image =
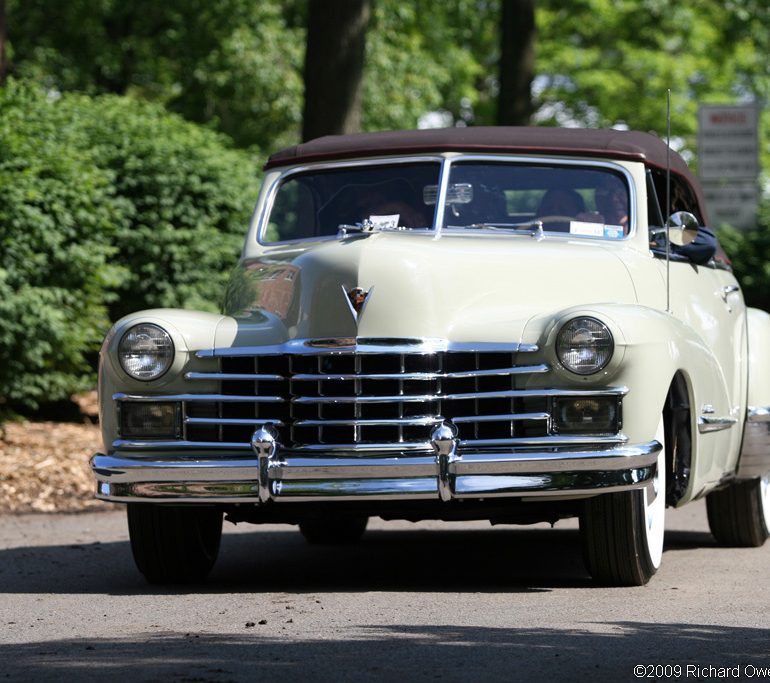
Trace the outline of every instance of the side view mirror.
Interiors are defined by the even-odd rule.
[[[685,211],[679,211],[672,214],[669,218],[667,223],[671,243],[678,246],[684,246],[693,242],[698,234],[699,226],[698,220],[692,213]]]

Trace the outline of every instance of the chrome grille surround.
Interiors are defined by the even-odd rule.
[[[458,427],[459,445],[462,450],[578,446],[591,443],[618,444],[628,440],[621,434],[555,435],[552,428],[551,401],[556,396],[615,396],[619,400],[628,391],[622,387],[597,390],[540,388],[525,388],[527,377],[550,372],[549,365],[530,359],[539,349],[533,344],[453,343],[437,339],[384,339],[346,338],[338,339],[292,340],[281,345],[203,350],[196,353],[197,358],[216,358],[219,367],[213,372],[189,372],[184,376],[193,388],[196,381],[219,382],[218,393],[189,392],[162,396],[115,394],[115,401],[179,401],[182,405],[182,439],[175,441],[117,439],[112,447],[125,450],[179,449],[190,450],[250,450],[251,434],[261,426],[272,424],[276,429],[283,450],[311,455],[327,452],[392,455],[431,451],[430,435],[435,426],[449,419]]]

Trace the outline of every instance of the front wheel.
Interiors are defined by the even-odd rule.
[[[150,504],[129,504],[127,510],[129,534],[135,563],[149,583],[186,583],[204,580],[213,567],[218,554],[222,530],[222,512],[211,507],[187,507]]]
[[[761,478],[735,482],[723,489],[708,494],[706,498],[708,521],[711,532],[718,542],[724,545],[738,547],[760,547],[770,535],[770,472]]]
[[[647,583],[660,566],[663,548],[665,517],[666,470],[665,465],[665,440],[662,418],[656,433],[656,439],[662,447],[658,455],[655,474],[651,482],[641,490],[603,494],[585,501],[580,519],[584,558],[588,571],[596,581],[606,585],[624,586],[643,585]]]

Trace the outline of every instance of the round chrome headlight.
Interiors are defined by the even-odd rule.
[[[612,357],[614,349],[614,343],[612,335],[606,325],[594,318],[588,317],[577,317],[564,324],[559,332],[556,343],[556,350],[559,361],[567,370],[580,375],[588,375],[598,372],[608,364]]]
[[[148,323],[142,323],[132,327],[125,332],[118,346],[118,355],[121,366],[126,373],[136,379],[146,381],[157,379],[167,372],[174,360],[174,344],[169,334],[162,328],[156,325]]]

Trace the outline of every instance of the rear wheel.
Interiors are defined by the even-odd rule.
[[[657,459],[656,472],[650,484],[640,490],[604,494],[585,501],[580,520],[580,525],[585,562],[589,572],[596,581],[606,585],[628,586],[646,584],[661,564],[664,537],[666,480],[665,455],[665,439],[662,418],[656,433],[656,440],[663,445]]]
[[[150,583],[184,583],[204,580],[213,567],[218,554],[222,530],[222,513],[214,508],[204,507],[183,507],[148,504],[129,504],[127,510],[128,526],[134,560],[139,570]]]
[[[345,517],[334,517],[324,516],[316,519],[308,520],[299,523],[300,532],[310,544],[349,544],[358,541],[365,531],[369,518],[365,516]]]
[[[770,472],[762,478],[736,482],[722,489],[709,494],[706,498],[709,527],[716,540],[723,545],[745,547],[757,547],[762,545],[770,534]]]

